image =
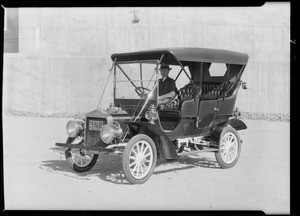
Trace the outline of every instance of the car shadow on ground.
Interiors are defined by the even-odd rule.
[[[158,160],[157,163],[156,168],[161,167],[165,167],[168,169],[154,171],[154,175],[171,172],[175,172],[188,169],[200,167],[205,168],[211,168],[218,169],[222,168],[220,167],[215,159],[211,157],[201,157],[201,155],[197,156],[192,156],[194,157],[188,156],[184,156],[177,158],[179,159],[171,160],[164,160],[166,159]]]
[[[94,167],[90,170],[86,172],[82,173],[78,173],[72,170],[67,163],[62,152],[58,160],[41,161],[40,168],[41,169],[66,176],[83,180],[89,180],[93,177],[97,177],[104,181],[116,184],[130,184],[127,180],[123,173],[122,162],[122,157],[114,154],[100,154],[97,162]],[[219,169],[220,167],[216,161],[214,157],[204,157],[200,155],[188,155],[177,158],[179,159],[172,160],[158,159],[153,175],[160,175],[171,172],[176,173],[181,170],[191,169],[196,168],[206,168]]]

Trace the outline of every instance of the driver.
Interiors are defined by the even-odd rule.
[[[159,79],[159,95],[158,102],[159,104],[164,103],[174,96],[175,96],[175,92],[177,91],[176,85],[174,80],[168,76],[169,73],[172,68],[170,68],[168,64],[164,63],[161,63],[160,67],[161,79]]]

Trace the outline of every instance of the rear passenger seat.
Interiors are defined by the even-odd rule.
[[[224,84],[226,83],[203,83],[202,94],[202,100],[215,100],[221,98],[223,94],[227,87],[228,86]]]

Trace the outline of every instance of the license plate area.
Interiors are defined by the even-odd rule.
[[[92,131],[100,131],[100,130],[103,125],[103,121],[99,120],[89,120],[89,130]]]

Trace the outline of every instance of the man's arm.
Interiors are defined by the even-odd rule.
[[[168,93],[163,95],[162,95],[158,97],[158,104],[166,103],[168,100],[174,96],[175,96],[175,91],[173,91]]]
[[[172,91],[168,93],[163,95],[159,96],[159,100],[167,99],[168,97],[168,99],[173,97],[175,95],[175,91]]]

